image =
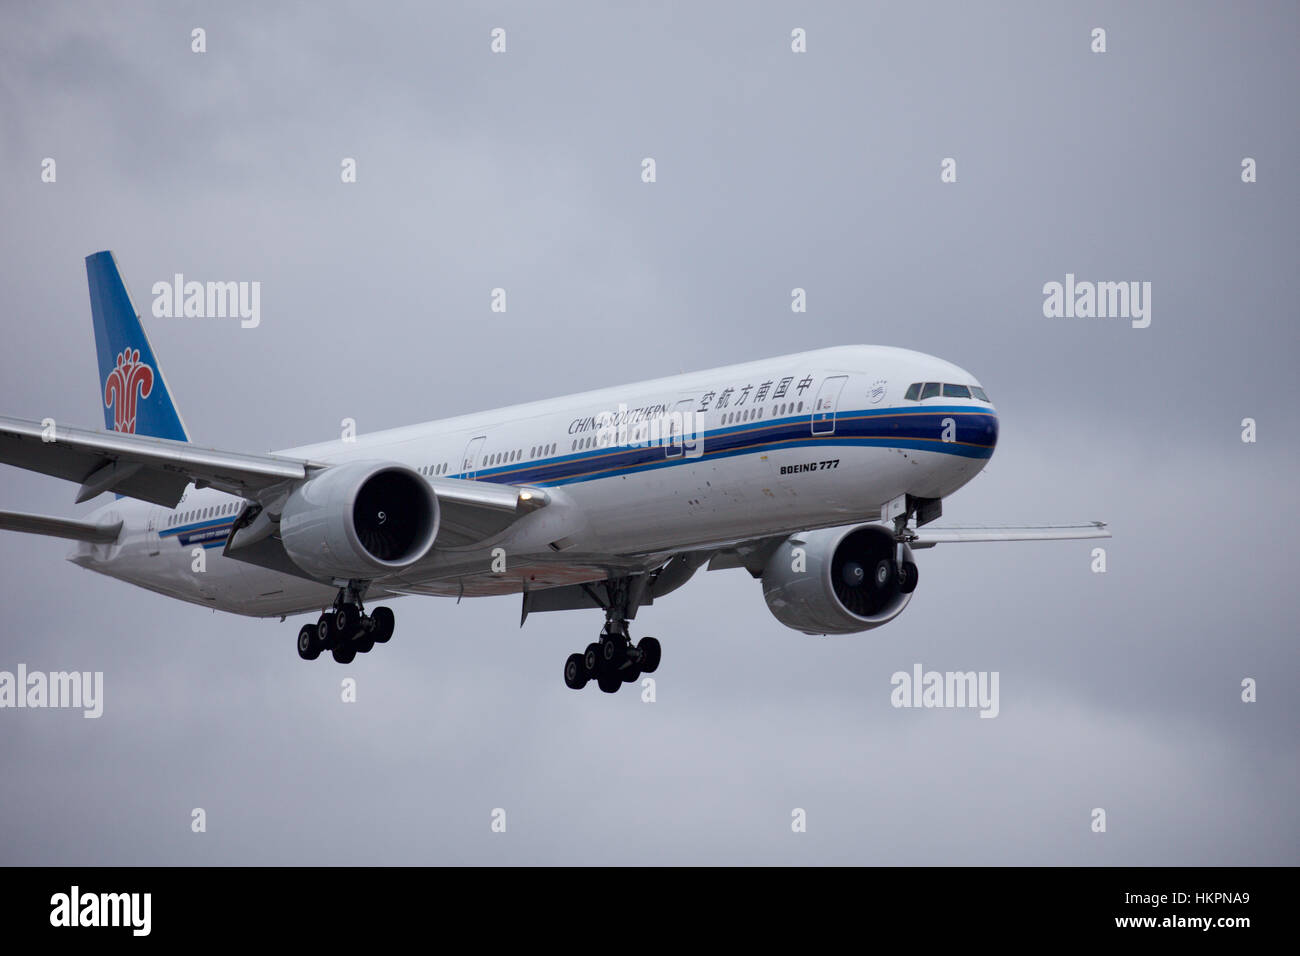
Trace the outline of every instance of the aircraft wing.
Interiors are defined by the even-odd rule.
[[[0,530],[6,530],[30,533],[93,543],[111,543],[116,541],[122,528],[122,522],[90,522],[26,513],[0,511]]]
[[[119,433],[50,426],[47,430],[41,423],[0,417],[0,462],[79,483],[78,504],[107,491],[174,508],[188,484],[214,488],[255,501],[282,495],[287,488],[330,466],[325,463],[268,455],[255,455],[198,447],[191,443]],[[440,505],[441,520],[437,543],[441,546],[467,545],[500,532],[523,515],[549,502],[543,490],[452,478],[436,478],[431,483]],[[0,529],[33,530],[1,524]]]
[[[1009,526],[982,526],[926,527],[910,532],[907,543],[913,548],[927,548],[942,543],[1022,541],[1110,538],[1111,534],[1104,522],[1095,521],[1084,525],[1053,525],[1013,527]]]
[[[1104,522],[1095,521],[1084,525],[1001,526],[962,526],[908,529],[904,539],[912,549],[927,549],[942,543],[1060,540],[1110,538],[1111,534]],[[787,536],[779,535],[720,546],[703,552],[709,570],[745,568],[755,577],[759,576],[769,557]]]
[[[38,422],[0,417],[0,462],[79,483],[78,503],[109,491],[173,508],[191,481],[198,487],[211,487],[255,500],[263,490],[287,481],[301,480],[323,465],[268,455],[251,455],[198,447],[187,442],[51,425],[48,429]]]
[[[550,500],[544,491],[519,486],[452,478],[434,478],[429,480],[439,503],[440,522],[435,545],[439,547],[454,547],[472,544],[498,534],[523,515],[547,504]]]

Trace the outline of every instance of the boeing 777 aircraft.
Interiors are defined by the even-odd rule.
[[[1110,537],[1104,524],[988,529],[925,527],[941,514],[942,501],[976,476],[993,453],[999,432],[996,411],[975,376],[940,358],[893,347],[846,346],[784,356],[488,411],[263,455],[227,452],[193,445],[110,251],[86,258],[106,432],[67,428],[61,424],[0,418],[0,461],[78,483],[77,503],[113,493],[86,521],[0,511],[0,528],[77,540],[69,560],[85,568],[191,603],[251,616],[320,615],[298,632],[298,653],[309,661],[327,650],[342,664],[391,639],[395,615],[377,601],[413,594],[463,597],[522,593],[521,624],[530,612],[603,608],[606,622],[597,640],[565,661],[564,681],[576,690],[593,680],[609,694],[659,667],[661,644],[650,636],[633,643],[628,629],[638,610],[685,584],[699,568],[743,568],[760,581],[768,608],[783,625],[810,634],[853,634],[886,624],[907,607],[919,579],[913,551],[948,542]]]

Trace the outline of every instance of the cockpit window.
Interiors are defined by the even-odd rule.
[[[969,398],[971,397],[970,387],[957,384],[943,384],[943,395],[946,397]]]
[[[971,386],[970,388],[972,393],[975,398],[986,403],[990,401],[984,390],[978,386]]]
[[[941,389],[941,383],[925,383],[922,389],[920,396],[921,400],[939,396]]]
[[[918,399],[922,383],[913,383],[908,388],[904,396],[905,400],[910,400],[914,401]]]

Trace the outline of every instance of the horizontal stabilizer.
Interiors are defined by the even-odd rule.
[[[16,531],[94,543],[112,543],[116,541],[122,528],[122,521],[98,523],[16,512],[0,511],[0,530]]]

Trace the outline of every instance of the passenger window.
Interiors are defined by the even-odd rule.
[[[924,383],[920,397],[921,400],[939,396],[941,391],[941,383]]]
[[[913,383],[907,390],[904,396],[905,400],[914,401],[918,400],[920,392],[923,383]]]
[[[971,396],[969,387],[964,385],[954,384],[944,384],[943,389],[943,393],[944,397],[970,398]]]

